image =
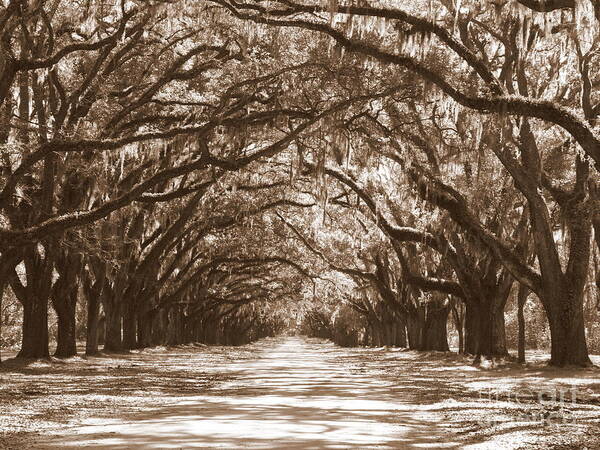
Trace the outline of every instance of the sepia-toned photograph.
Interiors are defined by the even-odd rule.
[[[71,449],[363,449],[600,450],[600,0],[0,0],[0,450]]]

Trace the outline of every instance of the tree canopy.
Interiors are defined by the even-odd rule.
[[[600,7],[598,0],[510,0],[480,1],[420,0],[404,5],[388,1],[196,0],[9,0],[0,7],[0,290],[22,305],[22,357],[41,357],[49,355],[48,314],[50,304],[58,320],[57,356],[76,353],[77,311],[84,306],[87,353],[96,353],[101,338],[107,351],[189,341],[241,344],[294,326],[347,344],[400,345],[423,350],[448,350],[448,323],[459,332],[459,350],[480,359],[507,356],[505,310],[513,298],[521,314],[530,292],[540,301],[551,336],[552,365],[589,365],[588,346],[600,298]]]

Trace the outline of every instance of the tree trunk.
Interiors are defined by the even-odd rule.
[[[105,315],[105,334],[104,351],[118,352],[123,350],[121,330],[122,331],[121,325],[122,317],[120,305],[111,298],[105,300],[103,304]]]
[[[55,354],[58,357],[70,357],[77,354],[76,341],[76,308],[79,292],[79,284],[81,279],[83,264],[83,259],[81,255],[66,248],[58,250],[55,255],[54,262],[55,269],[58,273],[59,277],[53,286],[51,295],[52,305],[58,317],[58,325],[57,348]]]
[[[589,357],[585,334],[583,310],[583,293],[574,293],[571,289],[567,288],[563,291],[563,295],[553,293],[554,298],[551,307],[546,310],[549,321],[551,337],[551,357],[550,364],[558,367],[571,366],[590,366],[591,364]]]
[[[99,346],[101,327],[105,324],[100,322],[100,306],[102,297],[104,294],[103,290],[106,282],[106,266],[102,263],[96,260],[92,259],[88,264],[89,271],[84,269],[81,273],[81,277],[83,292],[87,301],[86,346],[86,355],[93,355],[98,353],[98,344]],[[93,273],[95,280],[92,280]]]
[[[100,303],[99,296],[93,295],[89,295],[87,298],[87,315],[86,338],[86,355],[93,355],[98,353],[99,323],[99,309]]]
[[[215,344],[220,345],[222,345],[222,331],[223,333],[222,325],[221,321],[220,321],[216,323],[215,330]]]
[[[1,279],[0,280],[0,364],[2,361],[2,348],[1,344],[2,342],[2,317],[3,319],[2,312],[2,304],[4,293],[4,291],[6,283]]]
[[[493,311],[491,323],[492,323],[491,336],[492,343],[491,350],[493,356],[508,356],[508,351],[506,343],[506,333],[504,312],[504,308],[499,309],[497,304]]]
[[[227,345],[232,345],[231,332],[231,331],[230,327],[225,327],[222,334],[222,345],[229,346]]]
[[[478,329],[480,321],[480,316],[479,305],[472,301],[467,301],[465,305],[464,332],[464,353],[474,355],[478,353]]]
[[[370,326],[368,325],[364,327],[364,332],[362,338],[362,345],[366,347],[369,346],[370,334]]]
[[[541,274],[541,286],[537,294],[547,313],[551,336],[551,365],[562,367],[571,365],[584,367],[591,365],[586,341],[583,310],[584,293],[589,272],[592,224],[591,216],[594,206],[585,197],[584,187],[590,178],[588,162],[576,157],[576,181],[574,195],[559,201],[562,213],[565,219],[569,237],[568,262],[563,271],[552,231],[548,225],[548,212],[544,204],[538,207],[532,215],[536,252]]]
[[[8,272],[13,270],[14,265],[9,265],[11,264],[5,261],[4,262],[4,258],[0,257],[0,316],[0,345],[2,341],[2,303],[4,295],[5,290],[8,283]],[[2,360],[1,357],[1,345],[0,348],[0,364]]]
[[[374,346],[377,347],[383,346],[384,344],[385,339],[383,325],[380,321],[376,320],[374,320],[373,325],[373,335],[375,338]]]
[[[51,297],[53,309],[55,310],[58,321],[57,347],[54,356],[65,358],[77,355],[76,342],[76,307],[78,296],[77,273],[76,261],[65,260],[61,260],[62,266],[57,265],[60,275],[53,288]],[[69,268],[69,262],[73,262],[74,266]]]
[[[49,357],[48,320],[48,297],[44,295],[30,295],[27,301],[23,303],[23,310],[22,341],[21,349],[17,355],[21,358],[45,358]]]
[[[203,321],[196,317],[195,328],[194,326],[195,334],[194,342],[204,343],[205,336],[205,332],[204,325]]]
[[[465,354],[464,343],[464,330],[463,317],[461,317],[461,313],[457,304],[453,301],[451,307],[452,315],[454,322],[455,327],[457,331],[459,344],[458,351],[459,354]]]
[[[396,324],[395,345],[399,347],[406,348],[407,346],[406,324],[406,320],[402,317],[398,317]]]
[[[475,363],[477,363],[484,359],[490,360],[496,357],[504,357],[508,355],[506,343],[504,308],[506,301],[503,294],[488,291],[483,293],[479,302],[479,318],[477,342],[477,349]]]
[[[52,282],[53,256],[52,245],[46,245],[45,250],[45,255],[42,259],[38,246],[32,246],[24,249],[24,261],[27,284],[23,284],[14,269],[10,275],[9,281],[13,291],[23,307],[22,340],[22,347],[17,357],[32,358],[45,358],[49,356],[48,341],[48,303],[52,288]]]
[[[0,257],[0,342],[2,341],[1,337],[2,323],[2,302],[5,290],[8,283],[8,279],[10,274],[19,260],[12,255],[7,255],[7,251],[3,251]],[[8,96],[8,98],[4,98],[4,102],[0,108],[0,144],[6,144],[10,135],[11,125],[11,117],[13,113],[13,105],[14,107],[12,96]],[[7,175],[7,173],[2,173],[3,177]],[[2,172],[9,169],[7,166]],[[1,361],[1,350],[0,348],[0,363]]]
[[[98,344],[100,347],[100,345],[104,346],[106,339],[106,315],[103,313],[100,317],[98,321]]]
[[[172,307],[168,314],[169,317],[169,321],[167,329],[167,336],[168,334],[167,343],[170,345],[178,345],[182,343],[182,338],[181,333],[183,324],[181,318],[181,313],[178,306],[174,306],[176,307]]]
[[[449,307],[441,307],[434,305],[428,305],[427,308],[425,325],[423,331],[423,341],[421,346],[421,350],[430,351],[449,351],[447,336],[447,319],[449,311]]]
[[[526,363],[525,354],[525,328],[524,307],[526,303],[529,293],[529,289],[523,285],[519,283],[518,296],[518,308],[517,312],[518,324],[518,363]]]
[[[393,344],[393,340],[392,323],[387,321],[382,323],[382,330],[383,340],[382,344],[386,346],[392,346]]]
[[[150,311],[144,312],[139,312],[137,316],[138,348],[146,348],[152,346],[152,327],[154,320],[154,313]]]
[[[68,289],[62,289],[56,294],[62,299],[53,299],[52,303],[58,318],[58,324],[57,347],[54,355],[57,357],[70,357],[77,354],[76,343],[76,317],[75,319],[77,296],[77,286],[69,286]]]
[[[123,305],[123,348],[126,350],[131,350],[137,348],[137,313],[134,301],[130,301]]]
[[[163,345],[166,343],[166,339],[168,326],[168,314],[163,307],[153,314],[152,335],[151,340],[153,345]]]
[[[409,349],[414,350],[420,350],[422,345],[421,337],[422,331],[421,332],[422,327],[417,313],[413,313],[408,315],[407,320],[408,342]]]

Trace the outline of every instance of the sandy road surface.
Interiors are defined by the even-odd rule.
[[[393,378],[371,373],[368,369],[357,367],[350,351],[327,344],[318,343],[297,337],[260,341],[256,358],[230,362],[221,369],[232,376],[232,381],[221,383],[197,396],[186,396],[177,404],[122,417],[89,419],[79,426],[66,429],[61,437],[38,441],[37,446],[46,448],[80,446],[96,448],[179,448],[202,447],[255,448],[408,448],[455,447],[440,425],[441,419],[433,413],[419,410],[415,398],[406,398],[406,390],[399,392]]]

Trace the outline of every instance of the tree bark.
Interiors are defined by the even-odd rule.
[[[115,300],[113,295],[104,293],[103,298],[103,304],[105,316],[105,334],[104,351],[115,352],[123,351],[122,334],[122,322],[121,305],[117,302]]]
[[[492,340],[492,356],[499,356],[503,357],[508,356],[508,351],[506,341],[506,334],[504,310],[503,306],[501,309],[496,307],[493,311],[492,320],[492,334],[491,332]]]
[[[11,273],[9,281],[13,291],[23,307],[22,344],[18,357],[31,358],[45,358],[49,357],[48,318],[48,304],[52,286],[52,246],[48,245],[44,249],[45,254],[43,258],[38,246],[26,248],[23,254],[26,273],[27,284],[23,285],[15,270]]]
[[[399,317],[397,320],[396,326],[395,345],[399,347],[406,348],[408,345],[407,340],[406,325],[406,321],[404,317]]]
[[[99,295],[91,295],[87,297],[87,315],[86,338],[86,355],[94,355],[98,353],[99,327],[99,308],[100,306]]]
[[[464,353],[467,354],[473,355],[477,354],[478,348],[478,330],[480,319],[479,305],[472,301],[467,301],[465,305],[464,334]]]
[[[52,289],[51,301],[58,319],[58,326],[57,347],[55,353],[55,357],[70,357],[76,355],[77,351],[76,346],[76,308],[78,297],[78,281],[81,268],[81,257],[76,254],[70,254],[67,250],[57,252],[55,264],[56,269],[59,273],[59,277]]]
[[[420,312],[414,311],[407,316],[408,347],[412,350],[421,350],[422,346],[422,336],[423,326],[424,324]]]
[[[169,318],[169,321],[167,329],[167,336],[168,334],[167,343],[170,345],[178,345],[183,343],[182,328],[183,326],[180,308],[177,306],[172,307],[168,314]]]
[[[3,254],[0,258],[0,342],[2,342],[1,336],[2,326],[2,304],[4,293],[6,288],[9,283],[9,279],[10,275],[14,270],[14,268],[20,258],[14,254]],[[0,363],[1,361],[1,350],[0,352]]]
[[[63,358],[73,356],[77,354],[76,343],[76,321],[77,285],[73,286],[68,286],[63,289],[56,290],[53,296],[52,303],[58,319],[58,324],[57,347],[54,356]]]
[[[449,307],[432,304],[431,305],[427,305],[425,325],[423,331],[423,341],[420,349],[426,351],[449,351],[449,348],[447,338],[447,320],[449,312]]]
[[[381,323],[377,320],[373,320],[372,325],[372,335],[374,339],[373,346],[378,347],[384,345],[384,341],[383,328]]]
[[[137,337],[138,348],[146,348],[152,346],[152,328],[154,321],[154,313],[151,311],[147,311],[145,312],[138,312],[137,317],[137,327],[138,339]]]
[[[122,321],[123,327],[123,349],[130,350],[137,348],[137,314],[136,307],[133,301],[128,301],[122,305],[123,317]]]
[[[0,277],[0,364],[2,361],[2,346],[1,348],[2,340],[2,321],[3,317],[2,312],[2,305],[5,287],[6,287],[7,281],[5,281],[4,277]]]
[[[168,325],[168,313],[164,308],[160,308],[154,315],[153,319],[152,330],[152,345],[162,345],[166,344],[166,340]]]
[[[103,264],[97,264],[94,266],[93,263],[89,266],[96,268],[95,273],[96,280],[92,282],[89,272],[83,270],[82,277],[83,292],[87,301],[86,345],[86,355],[93,355],[98,353],[98,346],[100,335],[100,305],[105,281],[105,269]]]
[[[43,294],[40,295],[30,294],[27,301],[23,302],[23,310],[22,343],[21,348],[17,356],[20,358],[45,358],[49,357],[48,318],[48,296]]]
[[[529,289],[519,283],[518,295],[517,293],[518,307],[517,313],[518,323],[518,363],[526,363],[525,350],[525,342],[526,338],[525,333],[525,326],[524,307],[526,303],[529,293]]]
[[[558,367],[571,366],[590,366],[591,362],[589,358],[585,332],[583,309],[583,292],[578,293],[573,291],[570,287],[566,287],[560,293],[546,293],[546,300],[551,297],[551,306],[546,311],[548,316],[551,336],[551,357],[550,364]]]
[[[459,344],[458,351],[459,354],[465,354],[464,345],[464,321],[461,315],[461,311],[454,300],[451,305],[451,309],[455,327],[457,331]]]
[[[587,281],[591,249],[590,241],[592,228],[591,211],[593,206],[580,201],[575,196],[561,202],[561,208],[564,213],[570,242],[567,266],[563,272],[560,264],[554,242],[549,240],[539,242],[537,250],[538,258],[540,254],[545,254],[544,264],[540,264],[542,275],[542,286],[538,296],[544,307],[549,321],[551,337],[551,357],[550,364],[559,367],[574,365],[583,367],[591,365],[586,341],[583,309],[585,288]],[[587,165],[578,160],[577,169],[577,181],[582,184],[585,179]]]

